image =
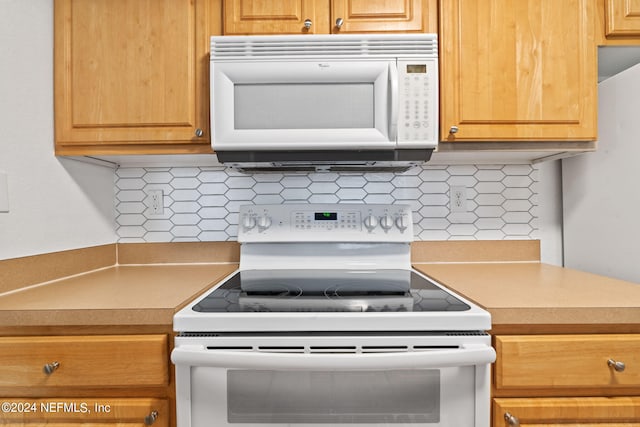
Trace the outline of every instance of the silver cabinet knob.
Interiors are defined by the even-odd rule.
[[[204,134],[203,130],[199,128],[198,127],[195,131],[195,136],[198,137],[202,137]]]
[[[337,18],[335,23],[335,27],[340,30],[344,22],[342,18]]]
[[[158,411],[156,411],[154,410],[146,416],[145,416],[144,420],[144,424],[147,425],[151,425],[157,420],[158,416]]]
[[[607,362],[607,363],[609,367],[613,367],[615,371],[619,372],[623,372],[624,371],[626,367],[624,363],[613,359],[609,359]]]
[[[456,126],[451,126],[449,132],[450,134],[454,134],[458,132],[459,130],[460,129]]]
[[[512,427],[519,427],[520,425],[519,419],[510,413],[509,412],[505,412],[504,417],[505,421]]]
[[[312,21],[310,19],[306,19],[304,22],[304,26],[307,30],[310,29],[312,25]]]
[[[60,365],[60,363],[56,361],[56,362],[49,363],[44,365],[43,370],[44,373],[48,375],[51,375],[54,371],[58,369]]]

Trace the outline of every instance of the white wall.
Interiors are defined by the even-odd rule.
[[[640,158],[640,65],[636,65],[599,84],[599,106],[598,117],[599,135],[598,148],[596,152],[563,161],[564,225],[565,266],[630,281],[640,283],[640,215],[640,176],[638,162]]]
[[[53,153],[53,0],[0,0],[0,172],[8,176],[9,213],[0,213],[0,259],[4,259],[115,242],[114,199],[114,170],[66,159],[57,159]]]

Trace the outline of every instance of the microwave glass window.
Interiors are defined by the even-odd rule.
[[[227,417],[229,423],[256,423],[251,425],[275,423],[284,424],[312,424],[333,425],[337,423],[350,423],[386,425],[412,423],[440,423],[440,397],[441,379],[439,370],[397,370],[375,371],[363,370],[334,372],[328,371],[228,370],[227,375]]]
[[[414,73],[425,74],[427,73],[427,69],[426,64],[408,64],[406,67],[406,72],[409,74]]]
[[[234,84],[234,105],[235,129],[244,130],[278,129],[325,129],[374,128],[374,83],[304,83]]]

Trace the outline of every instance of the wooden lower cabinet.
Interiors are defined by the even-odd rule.
[[[492,423],[493,427],[510,427],[534,425],[592,426],[598,425],[610,427],[615,426],[638,426],[640,422],[640,397],[634,397],[592,398],[584,397],[582,398],[498,398],[493,400],[493,417]]]
[[[500,335],[493,337],[497,355],[493,373],[492,427],[544,426],[562,425],[567,426],[640,426],[640,334],[584,334],[519,335]]]
[[[169,410],[167,400],[159,399],[133,398],[102,398],[98,399],[86,398],[55,398],[39,399],[17,398],[0,398],[2,407],[0,414],[0,425],[7,426],[38,426],[42,425],[51,426],[81,425],[100,426],[146,426],[169,427]]]
[[[174,398],[168,334],[152,334],[37,336],[22,336],[0,337],[0,426],[62,426],[71,425],[94,426],[142,426],[149,425],[167,427],[175,424]]]

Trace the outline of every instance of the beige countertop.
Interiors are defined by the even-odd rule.
[[[174,313],[188,302],[237,268],[237,264],[178,264],[174,265],[135,265],[113,266],[63,279],[29,287],[0,295],[0,326],[24,326],[143,325],[171,325]]]
[[[133,244],[117,245],[118,261],[113,265],[115,247],[98,247],[0,263],[0,278],[8,291],[0,292],[0,329],[6,331],[16,327],[53,328],[64,326],[109,328],[115,326],[161,327],[170,331],[174,313],[237,268],[238,253],[237,245],[224,242],[194,244]],[[492,314],[493,331],[592,332],[640,332],[640,285],[541,263],[535,260],[539,251],[536,242],[440,242],[427,242],[414,245],[412,251],[414,266],[451,289],[488,310]],[[65,272],[57,279],[45,279],[40,271],[44,265],[51,266],[52,273]],[[101,257],[103,267],[96,268],[96,260]],[[84,273],[73,271],[83,267],[91,271]]]
[[[578,325],[595,330],[599,328],[612,330],[621,325],[640,325],[640,285],[574,270],[536,262],[492,263],[467,263],[415,264],[416,268],[458,293],[491,312],[494,327],[519,326],[565,326]]]

